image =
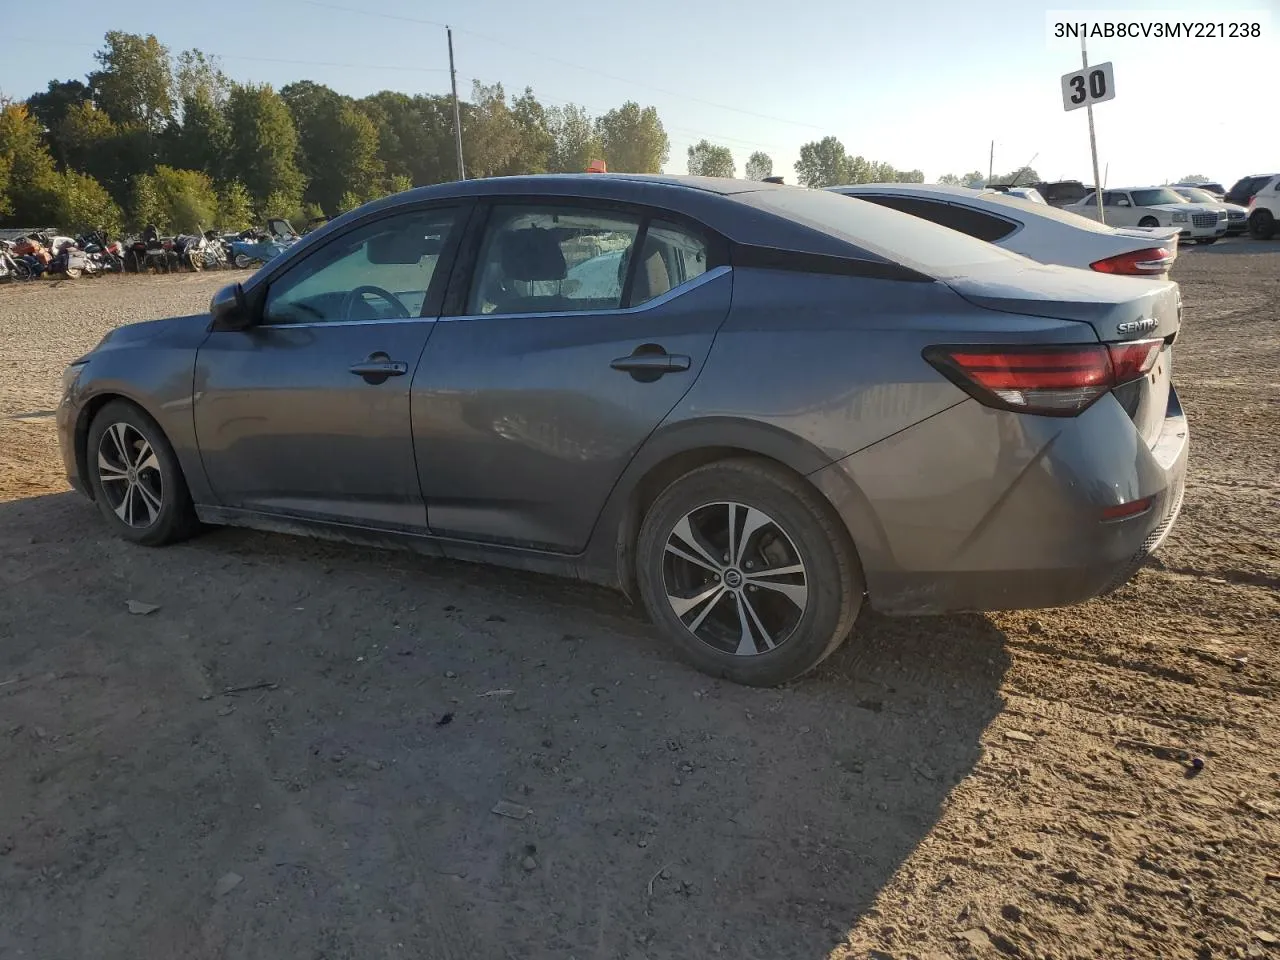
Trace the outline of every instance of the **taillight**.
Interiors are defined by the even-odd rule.
[[[1169,270],[1176,258],[1176,254],[1166,248],[1149,248],[1115,256],[1094,262],[1090,265],[1093,270],[1109,274],[1139,276],[1152,276],[1162,274]]]
[[[1077,415],[1114,388],[1145,376],[1153,368],[1165,341],[1156,339],[1108,344],[1042,345],[1000,345],[930,346],[923,351],[923,357],[951,381],[985,406],[1030,414],[1067,417]]]

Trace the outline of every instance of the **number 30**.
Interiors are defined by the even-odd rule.
[[[1105,96],[1107,92],[1106,75],[1100,70],[1092,70],[1088,76],[1088,88],[1086,92],[1085,75],[1073,75],[1070,79],[1070,84],[1072,88],[1071,103],[1078,104],[1084,103],[1087,95],[1097,100]]]

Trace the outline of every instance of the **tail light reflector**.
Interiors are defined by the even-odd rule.
[[[1143,249],[1118,255],[1093,262],[1090,266],[1094,271],[1118,275],[1141,276],[1153,276],[1165,273],[1172,265],[1176,259],[1176,253],[1165,247]]]
[[[1078,414],[1112,389],[1145,376],[1155,364],[1165,341],[1155,339],[1107,344],[1045,345],[997,345],[931,346],[922,351],[925,359],[956,385],[987,407],[1040,415],[1070,417]]]

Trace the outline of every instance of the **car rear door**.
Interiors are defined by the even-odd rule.
[[[572,554],[582,549],[615,482],[645,440],[694,383],[729,308],[732,279],[722,241],[700,225],[640,208],[560,198],[494,201],[466,241],[441,320],[427,347],[412,386],[412,416],[420,479],[432,533],[455,540],[509,544]]]
[[[194,421],[207,478],[220,504],[232,509],[398,530],[425,530],[426,522],[410,428],[410,382],[436,322],[451,261],[467,215],[467,207],[446,204],[387,212],[336,234],[268,279],[259,322],[245,330],[214,330],[197,352],[194,386]]]

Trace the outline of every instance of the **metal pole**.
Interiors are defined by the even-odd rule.
[[[451,28],[447,27],[447,34],[453,102],[455,133],[455,145],[459,180],[466,180],[463,156],[460,111],[456,80],[456,72],[454,68],[454,59]]]
[[[989,158],[989,168],[987,182],[988,186],[991,182],[993,177],[994,151],[994,139],[991,143]]]
[[[1092,107],[1091,90],[1089,86],[1088,65],[1085,36],[1082,31],[1081,38],[1082,66],[1086,88],[1086,105],[1088,120],[1092,162],[1095,184],[1095,196],[1098,208],[1099,222],[1105,224],[1105,217],[1102,198],[1103,186],[1099,171],[1096,137]]]

